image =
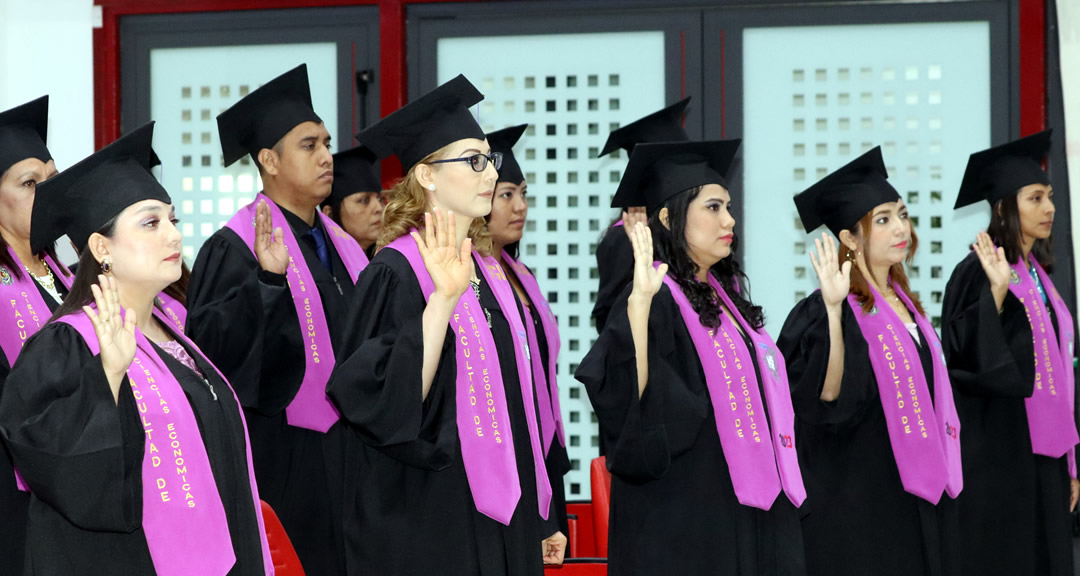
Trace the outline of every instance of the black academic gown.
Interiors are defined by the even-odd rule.
[[[285,409],[300,388],[305,368],[303,335],[285,276],[263,271],[250,250],[230,228],[222,228],[205,242],[194,265],[188,293],[188,316],[185,331],[231,381],[244,407],[250,434],[255,470],[261,498],[277,512],[307,574],[330,575],[343,573],[343,554],[340,541],[341,439],[333,427],[327,434],[287,425]],[[282,210],[317,286],[337,359],[345,328],[346,309],[354,287],[350,276],[324,229],[333,268],[332,273],[320,262],[307,224],[287,210]]]
[[[86,343],[73,326],[52,322],[29,340],[10,374],[0,401],[0,430],[31,490],[25,574],[49,576],[100,574],[155,575],[142,526],[142,467],[146,438],[127,376],[120,387],[119,402],[115,404],[99,356],[92,356]],[[264,574],[258,522],[248,476],[243,425],[238,406],[227,385],[196,350],[187,350],[207,377],[207,382],[163,351],[155,349],[183,389],[194,412],[224,508],[237,561],[229,576]],[[206,382],[212,384],[218,395],[215,401]]]
[[[557,435],[553,439],[549,450],[545,458],[545,464],[549,481],[553,492],[552,506],[559,529],[565,535],[569,535],[564,479],[565,474],[570,470],[570,462],[566,448],[559,441]],[[538,307],[530,303],[528,311],[536,333],[541,363],[544,371],[545,380],[542,384],[546,386],[549,378],[548,371],[549,363],[548,342]],[[503,268],[510,274],[514,273],[511,267]]]
[[[551,515],[545,522],[538,512],[533,461],[509,325],[486,281],[481,283],[480,304],[491,314],[492,332],[498,354],[512,430],[521,497],[508,527],[476,511],[465,472],[456,422],[456,359],[453,336],[448,326],[438,369],[427,399],[421,400],[423,342],[422,317],[426,304],[413,271],[405,257],[393,249],[380,250],[358,281],[346,346],[353,352],[339,364],[327,390],[352,430],[346,463],[345,546],[349,575],[385,575],[538,576],[543,573],[541,541],[559,530]]]
[[[842,322],[845,356],[840,396],[832,403],[819,399],[828,366],[830,344],[827,313],[819,291],[799,302],[788,316],[777,343],[786,360],[796,418],[796,446],[808,496],[804,508],[803,528],[808,572],[811,576],[863,575],[888,576],[942,576],[956,574],[956,555],[952,542],[956,537],[956,506],[946,492],[936,506],[904,490],[892,450],[878,386],[870,361],[868,346],[847,300],[843,302]],[[931,352],[921,331],[916,347],[932,398],[935,390]]]
[[[606,456],[612,479],[609,539],[609,572],[614,576],[638,575],[799,576],[806,574],[798,511],[782,491],[769,512],[738,503],[717,429],[703,370],[692,340],[669,289],[665,284],[653,298],[649,319],[648,386],[638,400],[636,360],[627,311],[628,287],[615,302],[606,328],[574,374],[585,386],[611,451]]]
[[[1072,576],[1073,570],[1067,458],[1055,459],[1033,454],[1025,402],[1034,392],[1034,348],[1032,330],[1022,303],[1010,292],[1006,296],[1000,316],[978,258],[972,252],[956,267],[946,287],[942,317],[943,346],[948,362],[960,424],[965,489],[957,500],[961,527],[960,550],[963,560],[963,574],[985,576],[1023,574]],[[1055,329],[1057,321],[1048,305]]]
[[[599,279],[598,291],[592,314],[598,334],[602,333],[613,305],[626,286],[632,283],[634,259],[632,246],[623,227],[611,225],[599,241],[596,250],[597,268]]]
[[[29,493],[20,491],[16,484],[10,451],[5,444],[0,452],[0,520],[0,575],[19,575],[23,573],[23,562],[26,546],[26,529],[30,499]],[[11,369],[9,362],[5,354],[0,353],[0,396]],[[35,283],[39,293],[49,309],[49,316],[61,304],[39,285]],[[54,281],[54,286],[62,297],[66,296],[67,290],[57,277]],[[54,276],[59,274],[58,270],[54,272]]]

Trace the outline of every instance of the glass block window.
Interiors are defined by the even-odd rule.
[[[819,287],[806,251],[814,242],[803,230],[791,197],[875,145],[881,145],[890,180],[908,206],[921,245],[908,277],[936,326],[940,323],[941,295],[953,266],[965,255],[978,230],[985,226],[989,210],[982,205],[955,212],[951,209],[970,153],[990,146],[990,82],[989,25],[985,22],[940,23],[746,29],[744,36],[745,103],[744,176],[744,255],[755,301],[765,307],[769,331],[776,336],[793,304]],[[799,50],[778,50],[776,46],[799,46]],[[777,208],[787,215],[776,220]]]
[[[573,378],[573,372],[596,333],[588,320],[596,295],[595,248],[601,229],[617,215],[608,207],[626,162],[625,156],[596,158],[610,130],[665,106],[663,31],[591,34],[442,38],[438,44],[438,82],[443,82],[463,72],[487,97],[476,109],[479,122],[487,132],[527,121],[532,126],[514,150],[528,179],[530,196],[541,199],[530,205],[528,225],[522,243],[525,262],[535,271],[558,319],[563,346],[557,368],[570,459],[586,463],[599,454],[595,417],[569,419],[570,413],[593,414],[584,387]],[[566,474],[566,496],[571,499],[590,497],[588,464]],[[499,58],[476,58],[478,54],[498,54]]]
[[[189,265],[193,262],[203,242],[233,216],[235,212],[251,201],[262,188],[257,169],[248,155],[227,168],[223,166],[216,116],[263,83],[302,63],[307,63],[314,107],[334,137],[337,124],[336,45],[332,43],[156,49],[151,51],[151,117],[156,120],[154,147],[162,162],[162,182],[174,201],[183,236],[183,254]]]

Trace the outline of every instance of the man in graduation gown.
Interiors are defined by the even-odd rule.
[[[645,223],[645,208],[641,206],[629,206],[614,198],[611,207],[622,209],[623,218],[608,228],[598,244],[596,252],[599,286],[592,314],[597,332],[602,332],[613,303],[625,287],[631,283],[633,275],[633,252],[626,230],[633,229],[633,225],[639,221]],[[621,148],[629,156],[637,144],[645,142],[663,142],[688,141],[689,137],[683,128],[683,116],[691,98],[687,98],[611,132],[599,156],[604,156]]]
[[[333,179],[330,135],[311,105],[306,65],[301,65],[255,90],[217,118],[225,166],[249,153],[258,165],[264,188],[254,205],[245,208],[203,245],[193,269],[188,295],[187,332],[233,383],[247,417],[260,496],[276,510],[308,574],[340,574],[344,571],[340,537],[341,456],[335,433],[326,434],[338,418],[325,396],[325,385],[334,361],[334,348],[343,336],[347,305],[360,267],[350,263],[350,254],[360,247],[316,208],[330,193]],[[251,238],[255,218],[272,218],[273,238]]]

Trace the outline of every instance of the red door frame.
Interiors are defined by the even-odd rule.
[[[406,7],[410,4],[449,2],[456,0],[183,0],[94,0],[102,11],[102,28],[93,30],[94,79],[95,147],[100,148],[120,136],[121,94],[119,19],[127,15],[249,10],[358,5],[377,5],[379,10],[380,82],[380,113],[384,116],[404,105],[407,101],[406,70]],[[1020,120],[1021,136],[1046,129],[1046,57],[1045,0],[1016,0],[1018,4],[1019,44]],[[385,166],[384,173],[388,178],[396,175],[385,170],[390,167],[392,172],[400,172],[400,167]]]

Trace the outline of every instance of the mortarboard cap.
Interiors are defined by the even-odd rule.
[[[1051,130],[1047,130],[992,148],[974,153],[970,157],[962,181],[954,210],[986,199],[992,206],[998,201],[1010,195],[1015,195],[1020,188],[1032,184],[1050,184],[1049,176],[1042,168],[1042,161],[1050,149]]]
[[[381,182],[375,171],[377,160],[374,154],[364,146],[358,146],[348,150],[334,154],[334,179],[330,195],[325,204],[334,205],[338,204],[351,195],[358,192],[381,192],[382,188]]]
[[[485,139],[484,133],[468,109],[483,99],[483,95],[461,74],[387,116],[357,135],[356,139],[374,152],[379,159],[396,154],[406,172],[430,154],[451,143],[468,138]]]
[[[247,153],[257,160],[258,153],[261,149],[273,147],[278,141],[299,124],[310,121],[321,124],[323,120],[313,111],[306,64],[301,65],[275,78],[244,97],[217,117],[219,135],[225,167],[231,165]]]
[[[52,157],[46,146],[47,136],[49,98],[47,95],[0,113],[0,175],[13,165],[28,158],[35,158],[47,163]]]
[[[624,149],[629,155],[637,144],[649,142],[679,142],[688,141],[689,137],[683,128],[682,121],[685,110],[690,100],[690,96],[665,108],[634,121],[611,132],[599,156],[604,156],[619,148]]]
[[[794,201],[807,234],[824,224],[835,236],[845,229],[851,230],[853,226],[871,210],[878,205],[899,200],[900,196],[892,185],[887,181],[888,174],[884,164],[880,146],[877,146],[827,176],[795,196]]]
[[[737,153],[741,139],[699,142],[681,142],[641,143],[634,148],[612,203],[613,207],[628,206],[645,206],[650,214],[665,203],[668,199],[682,191],[707,184],[718,184],[727,188],[725,177]]]
[[[492,152],[500,152],[503,156],[501,168],[499,169],[497,182],[508,182],[518,186],[526,179],[514,155],[512,148],[519,140],[527,128],[529,124],[521,124],[487,134],[487,140],[491,147]]]
[[[154,199],[171,204],[170,196],[149,171],[150,151],[154,122],[149,122],[62,172],[38,185],[32,211],[31,230],[31,247],[34,253],[38,253],[65,233],[81,252],[89,236],[100,229],[130,205],[145,200]]]

